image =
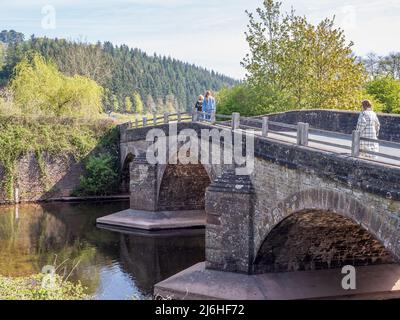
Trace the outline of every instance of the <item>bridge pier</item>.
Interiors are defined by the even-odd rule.
[[[204,205],[204,196],[206,187],[210,184],[210,179],[204,167],[201,164],[195,165],[190,164],[186,165],[178,164],[172,165],[152,164],[148,162],[145,153],[137,154],[129,164],[129,175],[130,209],[119,212],[103,217],[96,219],[99,226],[136,229],[151,231],[192,228],[204,228],[206,224]]]
[[[206,217],[207,221],[206,232],[206,268],[211,269],[243,273],[250,273],[253,259],[253,208],[253,203],[254,191],[249,176],[237,176],[233,170],[228,170],[220,177],[215,180],[208,188],[206,194]]]
[[[138,155],[130,165],[130,206],[132,209],[150,211],[157,211],[157,194],[158,190],[157,175],[157,165],[149,164],[147,160],[145,155]]]

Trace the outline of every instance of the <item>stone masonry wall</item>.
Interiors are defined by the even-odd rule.
[[[187,164],[189,165],[176,164],[178,165],[168,165],[164,172],[160,187],[158,201],[158,211],[171,210],[204,210],[204,200],[206,187],[211,183],[207,173],[202,165]]]
[[[15,182],[19,189],[20,198],[21,202],[40,201],[52,198],[64,197],[69,196],[74,189],[79,183],[79,179],[83,172],[82,164],[77,164],[71,156],[59,156],[57,157],[44,155],[43,159],[44,163],[44,168],[45,176],[42,175],[38,162],[34,154],[29,153],[18,161],[16,169],[17,174],[17,178]],[[8,203],[10,200],[3,186],[0,190],[0,203]],[[4,169],[0,167],[0,181],[4,181]]]
[[[360,225],[389,249],[396,258],[400,258],[400,248],[398,244],[400,237],[400,202],[360,190],[344,183],[319,176],[311,171],[300,169],[293,169],[256,158],[256,174],[252,175],[252,180],[256,195],[253,225],[254,229],[254,255],[256,256],[263,242],[270,232],[282,221],[291,214],[309,209],[313,210],[330,211],[348,218],[354,221]]]
[[[387,250],[365,230],[351,220],[334,213],[312,210],[291,215],[272,230],[265,240],[255,260],[255,273],[296,271],[340,268],[346,265],[358,266],[389,263],[393,263],[393,259]]]

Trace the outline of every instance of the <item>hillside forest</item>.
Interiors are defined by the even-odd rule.
[[[229,87],[238,83],[238,81],[218,73],[168,57],[156,55],[150,55],[136,48],[130,48],[126,45],[116,46],[109,42],[92,44],[81,40],[73,41],[58,39],[40,38],[33,36],[26,40],[24,35],[13,30],[9,31],[3,30],[0,34],[0,87],[5,87],[10,84],[15,90],[16,82],[26,81],[33,82],[32,77],[42,77],[36,70],[46,68],[53,77],[57,71],[61,77],[75,78],[75,86],[82,85],[77,91],[87,90],[91,83],[92,94],[89,100],[96,98],[96,93],[101,94],[101,107],[105,112],[130,113],[140,114],[185,111],[191,108],[199,94],[204,94],[205,90],[217,91],[224,87]],[[66,85],[62,86],[62,90],[52,90],[61,96],[74,84],[70,81],[70,86]],[[34,98],[29,96],[20,97],[17,91],[13,93],[15,98],[19,103],[26,98]],[[3,90],[3,99],[7,97],[7,93]],[[54,79],[48,79],[50,84]],[[52,98],[46,101],[52,103]],[[95,88],[95,82],[99,87]]]

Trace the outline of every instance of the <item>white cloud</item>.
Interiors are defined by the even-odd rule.
[[[69,38],[86,37],[89,41],[108,40],[121,44],[126,43],[134,47],[139,47],[151,53],[156,52],[199,64],[236,77],[245,75],[240,63],[248,49],[242,33],[246,30],[247,18],[244,12],[245,8],[252,11],[261,4],[262,0],[92,0],[83,1],[79,0],[2,0],[1,4],[0,19],[0,29],[12,28],[25,33]],[[307,16],[314,24],[326,17],[336,16],[337,24],[344,29],[348,40],[354,40],[356,53],[362,55],[370,51],[386,54],[391,51],[400,51],[400,42],[396,41],[400,23],[400,0],[283,0],[285,11],[293,7],[299,13]],[[57,30],[43,30],[40,25],[41,19],[41,6],[51,4],[57,9]]]

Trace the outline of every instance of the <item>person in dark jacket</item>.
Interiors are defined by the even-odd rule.
[[[199,112],[202,112],[202,109],[204,98],[201,94],[198,98],[198,99],[195,105],[195,109]]]

